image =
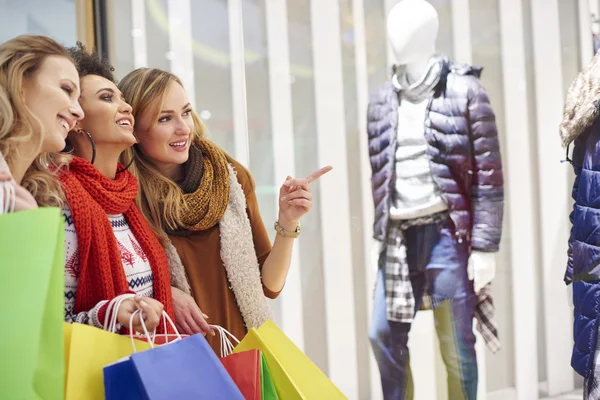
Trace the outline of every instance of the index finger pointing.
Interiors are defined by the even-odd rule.
[[[308,175],[306,178],[309,184],[317,180],[322,176],[327,173],[331,171],[333,168],[332,166],[326,166]]]

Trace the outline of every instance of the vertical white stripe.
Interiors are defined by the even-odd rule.
[[[564,322],[570,320],[571,311],[567,299],[567,290],[561,279],[566,263],[566,246],[569,231],[568,214],[570,208],[567,167],[559,162],[564,156],[564,151],[560,145],[557,128],[561,120],[563,104],[560,26],[557,0],[531,0],[534,54],[536,102],[538,137],[539,184],[540,188],[541,233],[545,324],[543,329],[546,334],[547,375],[549,386],[549,397],[574,390],[573,374],[570,365],[572,334],[571,324]],[[535,282],[527,282],[530,291],[535,286]],[[512,208],[519,207],[521,201],[515,201]],[[519,260],[515,265],[524,266],[523,261]],[[525,304],[519,302],[520,308]],[[504,81],[512,83],[508,78]]]
[[[580,53],[580,61],[582,67],[590,63],[593,56],[592,26],[590,0],[578,0],[579,22]]]
[[[132,30],[134,69],[148,66],[147,57],[146,28],[145,16],[146,14],[145,0],[131,0],[132,26]]]
[[[364,256],[363,264],[366,271],[365,278],[366,292],[366,301],[369,318],[364,322],[370,326],[373,304],[373,290],[376,278],[376,266],[371,264],[372,228],[374,217],[374,210],[371,192],[370,178],[371,174],[367,135],[368,83],[368,73],[364,0],[353,0],[352,4],[353,14],[355,47],[356,83],[357,94],[359,134],[361,138],[360,143],[360,158],[362,209],[363,240]],[[380,376],[377,363],[372,352],[369,348],[369,362],[367,367],[370,375],[370,400],[379,400],[383,398]]]
[[[455,0],[451,1],[452,11],[453,44],[454,50],[454,59],[461,63],[472,63],[472,52],[470,16],[469,0]]]
[[[274,170],[276,184],[283,183],[287,175],[294,176],[294,153],[293,120],[291,95],[287,13],[286,2],[279,0],[265,0],[269,67],[269,82],[271,109],[271,122],[273,134],[272,138],[273,142]],[[295,244],[291,264],[285,289],[280,298],[282,305],[282,328],[289,337],[300,349],[304,349],[304,332],[299,249],[300,242]],[[276,196],[278,202],[279,195],[277,191]]]
[[[597,18],[599,18],[600,8],[600,2],[596,0],[588,0],[589,8],[589,10],[591,14],[589,20],[592,21],[592,17]]]
[[[510,230],[507,234],[510,238],[511,253],[510,258],[513,268],[512,281],[514,340],[514,361],[516,389],[516,400],[533,400],[538,398],[537,331],[537,296],[536,289],[539,285],[536,268],[538,261],[536,257],[535,222],[534,216],[537,208],[534,195],[535,182],[532,172],[532,143],[529,122],[525,44],[524,23],[522,0],[500,0],[499,7],[505,117],[505,132],[506,147],[505,156],[506,186],[510,188],[506,193],[506,199]]]
[[[192,34],[191,23],[192,19],[191,12],[191,0],[168,0],[169,41],[170,43],[170,66],[171,72],[179,77],[187,91],[188,97],[191,104],[195,106],[195,92],[194,71],[192,45]]]
[[[415,400],[442,400],[438,394],[441,393],[447,393],[447,386],[445,378],[445,370],[443,363],[439,363],[439,347],[437,341],[433,311],[428,310],[418,312],[412,324],[409,337],[408,345],[410,353],[410,363],[413,379]]]
[[[345,127],[339,5],[334,1],[311,0],[311,13],[312,41],[314,57],[318,158],[321,164],[332,164],[336,170],[319,180],[319,188],[321,192],[321,225],[324,253],[324,268],[329,374],[333,382],[351,399],[357,398],[358,392],[353,277],[350,226],[350,212]]]
[[[229,30],[229,40],[231,56],[231,61],[233,116],[235,151],[235,159],[245,167],[249,167],[249,153],[248,132],[246,84],[243,31],[242,0],[228,0]]]

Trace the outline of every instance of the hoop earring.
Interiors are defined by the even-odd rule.
[[[132,157],[131,161],[129,162],[127,166],[126,166],[122,169],[117,172],[119,173],[124,172],[129,169],[130,166],[134,163],[135,159],[135,158]]]
[[[91,135],[88,131],[81,129],[77,132],[80,133],[85,133],[87,136],[91,144],[92,148],[92,158],[90,162],[93,165],[96,157],[96,148],[95,143]]]

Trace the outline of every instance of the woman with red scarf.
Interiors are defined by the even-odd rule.
[[[68,139],[74,157],[67,170],[59,176],[64,191],[67,205],[63,208],[66,221],[65,244],[66,259],[65,278],[65,318],[67,322],[77,322],[104,328],[115,312],[119,325],[128,327],[132,315],[139,310],[132,320],[134,329],[143,332],[141,317],[150,332],[156,328],[162,331],[161,317],[163,310],[172,315],[172,299],[168,262],[162,247],[134,202],[138,189],[137,180],[118,160],[121,153],[136,142],[133,132],[134,120],[131,109],[114,83],[113,68],[96,55],[90,55],[79,42],[77,48],[69,49],[78,66],[81,86],[80,104],[86,115],[69,134]]]

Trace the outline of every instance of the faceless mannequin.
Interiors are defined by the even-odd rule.
[[[436,53],[435,44],[439,29],[439,20],[437,12],[431,4],[424,0],[402,0],[392,8],[387,19],[387,33],[389,42],[393,50],[397,65],[405,66],[408,80],[416,83],[425,73],[431,59]],[[495,253],[488,253],[473,251],[469,259],[468,270],[469,279],[474,281],[474,288],[476,293],[495,278],[496,262]],[[375,241],[372,250],[372,266],[377,269],[379,256],[383,243]],[[422,108],[414,106],[414,113],[422,115]]]
[[[395,56],[397,64],[406,66],[409,82],[415,82],[422,76],[432,56],[436,53],[435,44],[439,29],[439,21],[437,12],[431,4],[424,0],[403,0],[392,8],[387,19],[387,35]]]
[[[477,399],[477,363],[474,346],[476,340],[472,327],[481,300],[489,299],[489,292],[483,290],[480,297],[474,296],[493,279],[495,267],[494,252],[498,251],[501,234],[503,200],[503,181],[495,118],[486,93],[479,79],[481,68],[458,64],[435,51],[439,22],[435,8],[425,0],[400,0],[391,10],[387,19],[387,34],[395,60],[392,79],[384,84],[370,99],[368,113],[369,154],[372,170],[371,182],[375,209],[372,262],[377,269],[377,283],[374,295],[373,318],[369,335],[380,370],[385,399],[413,399],[413,390],[408,359],[408,337],[415,313],[426,294],[432,300],[439,343],[462,343],[461,351],[442,346],[443,359],[459,359],[459,370],[447,363],[449,398]],[[486,325],[494,319],[492,307],[485,311],[491,319],[483,320]],[[486,335],[486,342],[491,346],[496,335]],[[441,323],[449,311],[452,316],[448,324]],[[497,332],[494,325],[487,332]]]

